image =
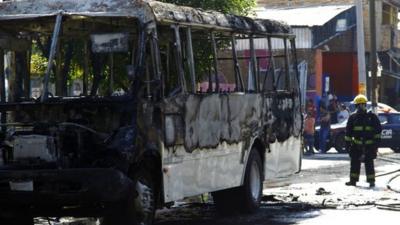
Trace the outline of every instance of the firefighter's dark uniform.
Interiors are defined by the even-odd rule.
[[[366,112],[358,111],[350,116],[347,123],[345,141],[346,139],[346,145],[348,149],[351,160],[350,181],[346,185],[354,185],[359,179],[361,162],[364,160],[367,179],[367,182],[369,182],[371,187],[375,185],[375,179],[374,160],[377,156],[377,147],[380,140],[381,130],[381,126],[380,122],[378,118],[375,114],[371,112]]]

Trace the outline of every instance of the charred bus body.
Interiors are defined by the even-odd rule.
[[[12,224],[31,224],[34,216],[70,215],[75,216],[103,216],[103,224],[130,224],[136,222],[151,224],[156,208],[185,197],[211,192],[219,209],[223,210],[240,205],[248,212],[258,208],[261,198],[263,181],[292,174],[300,170],[302,124],[294,39],[288,26],[271,20],[258,20],[151,1],[117,0],[109,1],[37,0],[0,3],[0,56],[6,58],[7,65],[0,59],[1,130],[0,189],[0,221]],[[40,49],[47,60],[46,68],[41,77],[43,83],[39,98],[33,98],[29,87],[33,48]],[[70,74],[70,48],[80,52],[78,63],[81,67],[82,93],[78,96],[71,96],[66,89]],[[283,48],[279,51],[273,50],[273,43],[278,41]],[[55,84],[54,92],[50,89],[53,79]],[[8,87],[4,84],[6,71]],[[223,73],[230,78],[224,81]]]

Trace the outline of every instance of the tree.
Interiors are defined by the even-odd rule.
[[[161,0],[161,2],[166,2],[175,4],[188,6],[205,9],[208,10],[214,10],[219,11],[225,13],[231,13],[239,15],[248,15],[251,11],[252,8],[256,5],[256,1],[254,0]]]

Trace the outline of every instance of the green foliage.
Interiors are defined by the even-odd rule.
[[[251,11],[252,8],[256,5],[256,1],[254,0],[160,0],[163,2],[173,3],[179,5],[191,6],[192,7],[200,8],[208,10],[214,10],[219,11],[225,13],[231,13],[239,15],[248,15]]]
[[[31,74],[34,76],[43,76],[45,72],[47,65],[47,59],[41,55],[42,54],[35,52],[37,53],[33,53],[31,57]]]

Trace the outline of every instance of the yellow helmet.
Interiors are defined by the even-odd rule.
[[[367,101],[367,97],[361,94],[360,94],[356,96],[353,101],[355,104],[366,104],[368,100]]]

